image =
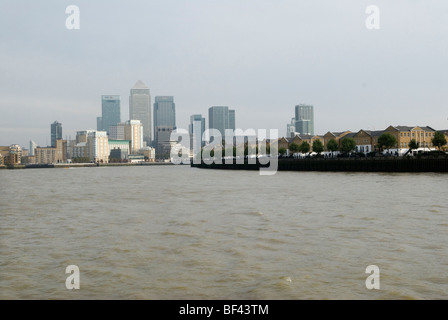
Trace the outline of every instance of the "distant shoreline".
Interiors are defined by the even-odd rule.
[[[0,169],[35,169],[58,168],[69,168],[100,167],[118,167],[141,166],[155,166],[174,165],[170,162],[144,162],[142,163],[109,163],[105,164],[87,163],[68,163],[46,164],[28,164],[24,165],[4,166],[6,165],[0,166]]]

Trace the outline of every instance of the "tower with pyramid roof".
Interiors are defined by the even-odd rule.
[[[129,105],[129,120],[140,120],[143,125],[143,139],[149,147],[152,143],[153,138],[152,121],[151,102],[150,89],[140,80],[138,80],[135,85],[131,88],[130,92]]]

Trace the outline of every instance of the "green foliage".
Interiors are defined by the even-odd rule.
[[[395,136],[390,133],[386,132],[387,133],[383,133],[378,139],[378,147],[381,149],[389,149],[393,147],[397,144],[397,140]]]
[[[299,152],[300,150],[300,149],[299,145],[295,143],[291,143],[289,147],[290,152],[294,154],[295,153]]]
[[[331,152],[334,152],[338,150],[339,148],[338,144],[335,139],[330,139],[328,143],[327,144],[327,150]]]
[[[340,150],[344,153],[349,153],[356,149],[356,143],[354,139],[352,138],[344,138],[341,142],[341,146]]]
[[[443,132],[437,131],[436,131],[433,138],[432,137],[432,141],[431,139],[433,145],[435,146],[440,150],[442,146],[443,146],[448,143],[447,142],[446,138]]]
[[[414,139],[412,139],[408,145],[408,147],[412,150],[418,149],[419,147],[419,143]]]
[[[279,154],[284,155],[286,154],[287,150],[287,149],[283,147],[278,150]]]
[[[75,163],[90,163],[90,159],[87,157],[74,157],[76,158],[72,158],[72,162]]]
[[[309,152],[311,148],[309,143],[307,141],[303,141],[299,148],[299,151],[302,153],[307,153]]]
[[[319,140],[314,140],[312,146],[313,151],[319,154],[324,151],[324,147],[322,142]]]

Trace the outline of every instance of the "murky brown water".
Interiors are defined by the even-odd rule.
[[[155,166],[148,167],[0,170],[0,299],[448,299],[448,199],[446,195],[448,174],[411,174],[280,172],[273,176],[261,176],[256,172],[193,169],[186,166]],[[377,265],[380,269],[380,290],[368,290],[365,285],[367,265]],[[69,265],[77,265],[80,270],[80,290],[67,290],[65,268]]]

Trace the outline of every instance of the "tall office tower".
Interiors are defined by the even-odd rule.
[[[102,117],[97,117],[97,131],[101,131],[103,130],[102,121]]]
[[[32,140],[30,140],[30,151],[29,155],[32,156],[36,155],[35,154],[35,149],[37,146],[36,142],[35,142]]]
[[[314,135],[314,109],[312,105],[299,104],[301,105],[295,105],[295,131],[301,134]]]
[[[170,145],[169,141],[170,137],[172,131],[176,129],[176,120],[175,105],[173,96],[155,96],[154,111],[154,119],[155,141],[156,151],[159,153],[169,153],[170,149]]]
[[[58,139],[62,139],[62,124],[57,121],[55,121],[55,122],[51,124],[51,147],[56,147],[56,140]]]
[[[121,99],[119,95],[102,95],[102,130],[105,131],[109,134],[109,127],[118,123],[121,122],[121,116],[120,109]]]
[[[231,129],[235,131],[236,127],[235,126],[235,110],[230,110],[229,108],[229,129]]]
[[[190,149],[191,151],[193,156],[197,155],[205,144],[205,142],[203,139],[203,135],[205,131],[205,118],[203,118],[201,114],[195,114],[197,115],[192,115],[190,118],[189,130],[190,140]]]
[[[151,112],[151,98],[149,89],[143,82],[139,80],[130,91],[129,104],[129,119],[134,120],[140,120],[143,126],[143,139],[147,145],[151,145],[153,137],[152,123]]]
[[[229,110],[227,106],[214,106],[209,108],[209,129],[218,129],[224,139],[225,136],[225,130],[230,129],[235,130],[235,110]]]
[[[296,132],[295,127],[295,118],[292,118],[290,123],[287,124],[286,136],[289,137],[293,137],[295,132]]]

